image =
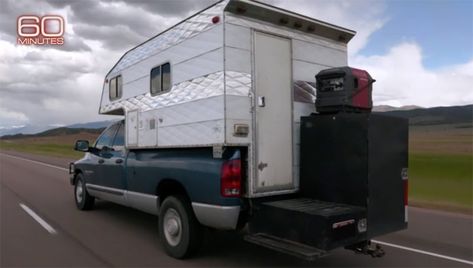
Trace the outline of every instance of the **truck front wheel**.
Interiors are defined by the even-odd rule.
[[[182,259],[188,257],[197,250],[202,240],[202,227],[195,217],[189,202],[186,202],[184,197],[180,196],[168,196],[163,202],[160,210],[159,219],[159,233],[161,242],[167,254],[175,258]]]
[[[86,188],[85,182],[83,178],[82,174],[77,174],[75,183],[74,192],[75,202],[78,209],[83,210],[89,210],[93,208],[95,199],[94,197],[89,195]]]

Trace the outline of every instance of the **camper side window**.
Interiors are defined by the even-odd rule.
[[[170,90],[171,88],[171,76],[170,71],[171,73],[170,63],[166,63],[151,69],[150,78],[150,91],[151,95],[156,95]]]
[[[110,100],[115,100],[121,98],[122,94],[122,79],[121,75],[120,75],[110,79],[109,88],[109,96]]]

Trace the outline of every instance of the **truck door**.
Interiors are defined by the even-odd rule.
[[[103,133],[99,136],[94,145],[95,148],[93,152],[90,153],[90,158],[91,168],[90,172],[86,172],[86,174],[89,174],[89,180],[87,180],[87,183],[97,185],[102,185],[102,167],[105,162],[104,155],[108,150],[107,148],[111,148],[113,140],[117,131],[118,126],[115,124],[106,129]]]
[[[257,192],[263,192],[294,189],[293,174],[292,102],[292,87],[291,40],[286,38],[254,31],[254,62],[256,111],[255,115],[256,125],[256,183],[255,188]]]
[[[100,175],[101,186],[103,186],[117,189],[118,190],[125,190],[125,173],[124,168],[125,160],[124,135],[124,124],[120,123],[117,127],[118,129],[112,140],[111,146],[107,149],[102,149],[101,155],[103,160],[99,173]]]

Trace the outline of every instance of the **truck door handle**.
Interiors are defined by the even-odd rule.
[[[123,159],[117,159],[116,158],[115,163],[119,164],[123,163]]]
[[[105,162],[104,159],[99,159],[98,162],[99,164],[103,164]]]

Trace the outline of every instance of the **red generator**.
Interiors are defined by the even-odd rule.
[[[318,113],[335,113],[340,111],[355,112],[370,112],[372,108],[372,85],[375,81],[367,71],[353,68],[346,66],[322,70],[315,76],[316,80],[317,97],[316,102],[316,108]]]

